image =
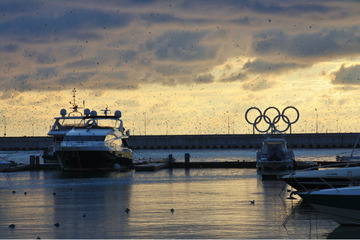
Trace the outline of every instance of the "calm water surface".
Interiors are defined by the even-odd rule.
[[[243,238],[285,238],[289,239],[302,238],[332,238],[359,237],[360,228],[342,227],[304,204],[299,205],[299,199],[287,199],[289,187],[280,181],[261,181],[258,177],[255,169],[179,169],[169,170],[165,169],[157,172],[144,172],[108,173],[101,175],[76,175],[65,174],[60,171],[30,171],[10,173],[0,173],[0,238],[7,238],[115,238]],[[228,161],[254,159],[254,150],[173,150],[165,151],[149,150],[139,152],[142,156],[165,157],[172,153],[178,161],[182,161],[185,153],[189,152],[193,161]],[[295,151],[297,158],[326,160],[331,159],[344,150],[303,150]],[[28,155],[35,152],[18,152],[13,154],[14,159],[24,156],[24,161],[28,161]],[[14,229],[8,228],[9,224],[16,224]],[[129,215],[125,211],[126,207],[130,209]],[[283,222],[289,218],[284,228]],[[59,223],[59,228],[53,225]],[[256,204],[250,203],[254,199]],[[175,211],[171,212],[172,207]]]

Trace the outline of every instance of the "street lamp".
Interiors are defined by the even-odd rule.
[[[316,115],[316,133],[318,133],[318,113],[316,108],[315,107]]]
[[[3,116],[4,120],[4,137],[6,137],[6,118],[7,117]]]
[[[146,113],[142,113],[144,114],[144,122],[145,132],[145,136],[146,134],[146,127],[147,123],[146,120]]]

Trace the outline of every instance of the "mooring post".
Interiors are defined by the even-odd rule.
[[[191,167],[189,166],[190,164],[190,154],[189,153],[185,153],[185,168],[188,169]]]
[[[35,165],[35,155],[30,155],[30,165],[33,166]]]
[[[171,154],[169,154],[168,159],[168,163],[172,164],[173,162],[173,155]]]
[[[169,154],[168,159],[168,164],[171,170],[173,167],[173,165],[174,159],[172,154]]]

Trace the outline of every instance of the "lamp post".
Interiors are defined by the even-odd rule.
[[[7,117],[3,116],[4,120],[4,137],[6,137],[6,118]]]
[[[230,133],[230,122],[229,117],[229,113],[227,110],[228,120],[227,118],[228,122],[228,136]]]
[[[316,133],[318,133],[318,113],[316,108],[315,107],[316,115]]]
[[[145,136],[146,134],[146,127],[147,123],[146,118],[146,113],[144,113],[144,122],[145,132]]]

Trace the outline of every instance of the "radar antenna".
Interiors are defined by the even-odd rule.
[[[73,94],[73,101],[71,102],[70,100],[70,104],[72,104],[72,107],[71,108],[75,111],[73,112],[77,112],[78,106],[76,103],[76,89],[75,88],[72,90]]]
[[[82,113],[77,111],[79,110],[77,109],[81,109],[81,107],[79,107],[76,103],[76,90],[75,87],[72,91],[73,95],[73,101],[70,101],[70,104],[72,104],[72,107],[69,107],[74,110],[70,113],[69,114],[68,116],[75,114],[80,114],[81,117],[82,115]]]
[[[105,116],[107,116],[107,113],[111,111],[111,110],[108,109],[108,106],[106,106],[106,108],[102,110],[99,111],[103,111]]]

